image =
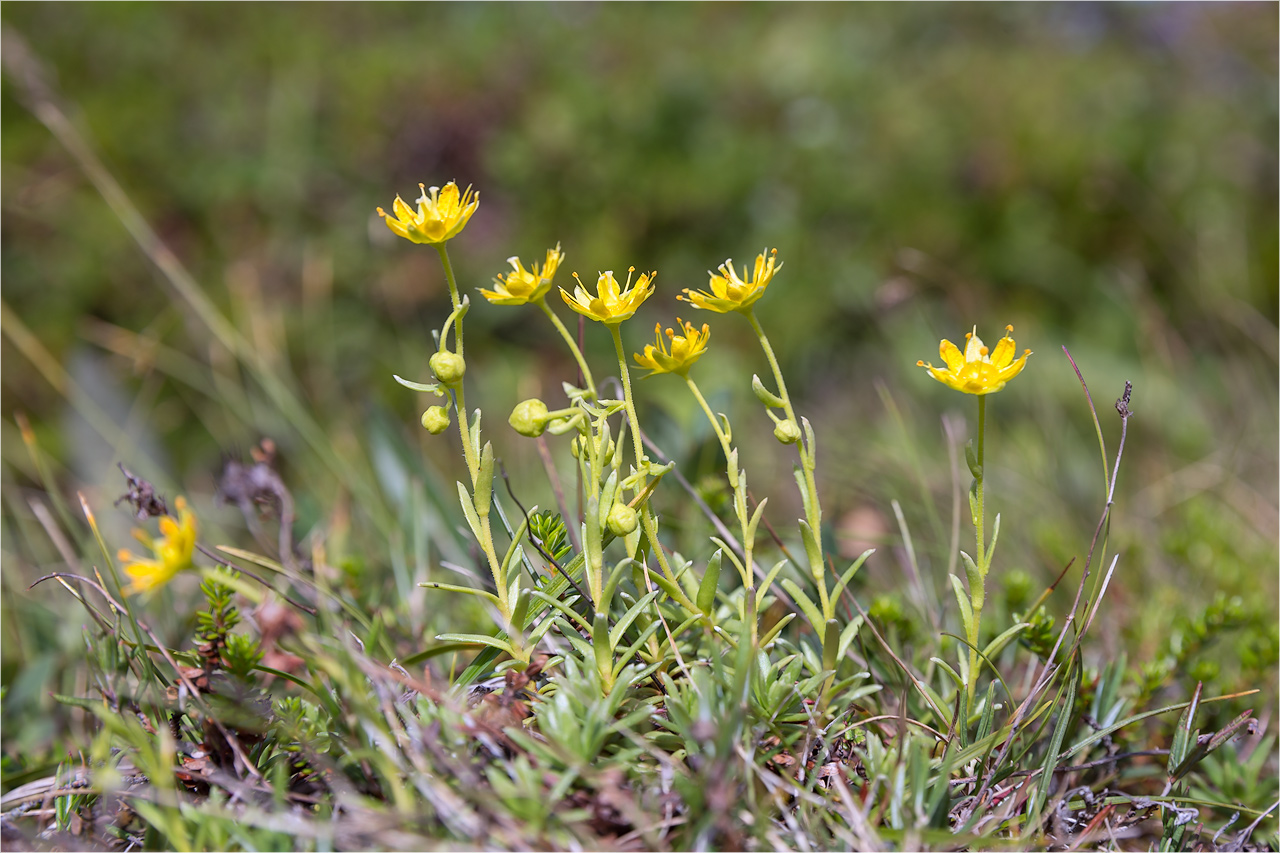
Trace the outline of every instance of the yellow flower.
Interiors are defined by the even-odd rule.
[[[653,291],[653,280],[657,272],[643,273],[632,287],[631,280],[633,267],[628,270],[627,284],[620,289],[612,271],[601,272],[597,284],[597,296],[592,296],[583,286],[575,272],[574,276],[578,283],[572,296],[561,286],[560,291],[564,300],[572,309],[589,318],[610,325],[617,325],[631,317]]]
[[[416,212],[398,196],[393,205],[394,219],[380,207],[376,210],[394,233],[415,243],[435,245],[443,243],[457,235],[464,227],[478,206],[478,193],[473,193],[469,186],[465,192],[460,192],[456,184],[451,181],[442,188],[432,187],[428,190],[423,184],[418,184],[423,194],[417,201],[418,208]]]
[[[720,273],[710,273],[709,287],[711,292],[684,289],[685,296],[677,296],[678,299],[691,302],[695,307],[722,313],[747,311],[761,297],[774,274],[782,266],[776,259],[777,250],[773,249],[768,254],[762,253],[757,256],[752,279],[746,280],[740,277],[734,267],[731,258],[719,266]]]
[[[662,338],[662,328],[660,323],[655,326],[655,344],[645,346],[643,355],[636,353],[632,355],[640,366],[652,371],[649,376],[668,373],[686,376],[688,371],[706,351],[710,333],[710,326],[704,323],[700,331],[692,325],[677,318],[677,325],[683,329],[684,335],[676,335],[675,330],[668,328],[665,333],[670,340],[670,351]]]
[[[197,532],[196,519],[183,497],[178,497],[174,503],[180,514],[178,521],[166,515],[159,522],[161,537],[153,539],[141,530],[134,529],[133,535],[154,553],[154,559],[139,558],[125,548],[118,552],[118,558],[125,563],[124,570],[133,582],[123,590],[128,595],[151,592],[168,583],[178,572],[191,567]]]
[[[948,340],[944,339],[940,342],[940,356],[946,364],[946,369],[938,368],[919,360],[916,365],[925,367],[934,378],[956,390],[973,395],[985,395],[1001,391],[1006,383],[1018,375],[1025,366],[1027,358],[1032,352],[1029,348],[1015,362],[1014,357],[1016,346],[1010,334],[1014,328],[1009,324],[1006,334],[991,353],[976,333],[976,325],[973,332],[966,334],[967,344],[964,352]]]
[[[495,289],[491,291],[480,287],[480,292],[490,303],[500,305],[520,305],[541,300],[549,290],[558,268],[564,257],[559,244],[554,248],[547,251],[545,266],[533,263],[531,272],[525,270],[518,257],[508,258],[508,262],[513,268],[514,272],[504,275],[500,273],[495,278]]]

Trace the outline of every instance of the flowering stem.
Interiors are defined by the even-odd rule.
[[[985,548],[985,501],[984,488],[985,472],[983,468],[984,461],[985,418],[986,395],[978,395],[978,435],[976,456],[979,474],[975,481],[977,510],[975,526],[976,532],[977,564],[982,568],[985,576],[986,563]]]
[[[568,345],[581,371],[588,390],[593,398],[596,396],[596,387],[590,370],[577,343],[555,313],[546,303],[545,298],[539,298],[535,303],[540,307]]]
[[[709,420],[725,454],[729,479],[735,490],[735,509],[740,524],[743,550],[744,618],[748,621],[752,648],[758,644],[758,620],[755,607],[755,578],[752,570],[754,537],[747,511],[745,473],[733,470],[737,463],[729,438],[717,417],[711,409],[694,381],[685,374],[685,381]]]
[[[976,562],[978,569],[977,579],[970,577],[970,593],[972,612],[971,634],[968,638],[969,642],[968,699],[971,706],[975,697],[979,661],[977,647],[980,636],[980,619],[985,600],[985,579],[989,569],[985,543],[985,477],[984,460],[986,395],[978,395],[978,417],[976,457],[977,467],[974,483],[974,520],[976,544]]]
[[[778,362],[767,337],[752,308],[743,312],[756,334],[772,370],[784,411],[788,420],[801,436],[797,444],[804,479],[806,520],[816,542],[818,550],[817,558],[811,560],[810,570],[818,588],[823,617],[829,621],[834,615],[825,582],[825,566],[821,551],[821,511],[814,472],[816,466],[815,449],[810,445],[792,406]],[[826,627],[814,625],[814,629],[822,636]]]
[[[477,534],[479,544],[488,561],[495,584],[499,610],[506,624],[506,629],[517,657],[527,660],[527,651],[523,650],[520,639],[520,627],[514,623],[506,575],[495,549],[487,504],[475,507],[480,528]],[[459,380],[448,388],[454,393],[463,452],[472,486],[472,500],[480,487],[481,463],[471,439],[463,383]],[[454,272],[447,251],[446,243],[434,244],[444,269],[449,290],[452,308],[455,313],[454,325],[455,353],[461,358],[464,352],[463,319],[458,309],[462,306]],[[443,337],[440,342],[443,349],[448,343]],[[491,482],[491,471],[488,476]]]
[[[712,426],[714,431],[725,454],[726,460],[730,458],[731,450],[730,442],[718,419],[711,409],[694,381],[686,375],[685,379],[688,386],[703,410]]]
[[[446,243],[434,244],[444,269],[451,299],[451,307],[455,312],[460,307],[461,301],[455,277],[448,254]],[[460,357],[464,355],[463,348],[463,341],[462,318],[458,317],[455,322],[455,331],[456,353]],[[448,342],[441,341],[442,346]]]
[[[464,457],[473,486],[477,484],[479,476],[479,461],[476,457],[471,441],[463,385],[461,381],[450,388],[454,393]],[[457,311],[461,304],[458,288],[445,243],[435,244],[445,273],[453,310]],[[464,352],[463,325],[463,317],[457,316],[455,320],[455,352],[461,358]],[[442,348],[448,341],[441,340]]]
[[[614,341],[624,393],[624,401],[631,433],[631,440],[635,450],[637,471],[645,471],[646,459],[643,452],[643,446],[637,413],[635,407],[627,362],[618,324],[607,324]],[[683,592],[668,563],[657,535],[657,526],[647,500],[639,507],[641,524],[657,561],[663,573],[679,594],[676,598],[677,602],[691,614],[701,613],[697,607]]]

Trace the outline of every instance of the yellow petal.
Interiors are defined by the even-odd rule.
[[[972,333],[969,334],[964,354],[965,362],[974,362],[983,360],[983,352],[984,346],[983,341],[976,335],[976,324]]]
[[[956,345],[944,338],[940,343],[939,352],[940,356],[946,364],[949,370],[954,372],[959,370],[965,365],[965,358]]]
[[[990,356],[991,363],[998,368],[1002,369],[1009,366],[1013,359],[1013,356],[1016,350],[1016,344],[1012,338],[1006,335],[996,345]]]
[[[393,209],[398,219],[405,223],[411,222],[416,218],[414,212],[398,194],[393,204]]]

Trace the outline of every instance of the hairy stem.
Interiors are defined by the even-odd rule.
[[[596,386],[589,367],[577,343],[559,318],[546,303],[545,298],[539,298],[536,303],[543,311],[569,347],[581,371],[588,390],[590,391],[592,398],[596,398]]]
[[[825,566],[821,553],[821,511],[815,479],[815,449],[810,445],[793,408],[779,364],[770,343],[753,310],[743,312],[749,321],[756,335],[770,365],[786,417],[802,437],[797,443],[806,494],[805,506],[807,522],[818,545],[819,559],[809,567],[819,591],[821,608],[825,619],[830,619],[834,614],[825,583]],[[812,626],[822,635],[825,626]]]
[[[618,324],[607,324],[614,341],[624,395],[624,402],[631,434],[631,440],[635,451],[637,470],[644,471],[646,460],[643,449],[643,442],[635,406],[627,362]],[[660,568],[667,579],[671,581],[679,595],[675,600],[691,614],[700,613],[695,604],[684,594],[669,565],[657,535],[657,524],[646,500],[639,508],[641,524]]]
[[[685,381],[707,417],[718,439],[727,460],[732,452],[730,442],[718,419],[711,409],[694,381],[686,375]]]
[[[464,456],[473,487],[476,486],[479,476],[479,462],[470,439],[470,433],[463,385],[461,381],[451,388],[455,396],[455,405],[458,415],[458,421]],[[458,288],[445,243],[435,244],[445,273],[453,310],[457,311],[461,304]],[[463,318],[459,315],[455,320],[455,352],[461,358],[464,353]],[[440,343],[443,348],[448,342],[442,339]]]
[[[735,489],[735,510],[740,524],[743,552],[744,616],[749,626],[751,643],[754,648],[758,641],[758,621],[755,606],[756,589],[752,570],[754,538],[751,531],[746,499],[745,474],[733,470],[732,466],[736,465],[730,441],[719,420],[711,409],[694,381],[685,374],[686,382],[711,424],[725,454],[729,478]]]

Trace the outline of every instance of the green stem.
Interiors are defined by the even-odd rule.
[[[512,623],[512,609],[508,594],[507,580],[496,552],[488,512],[479,513],[481,525],[480,545],[490,565],[499,600],[499,609],[506,624],[506,630],[518,657],[527,660],[527,655],[522,648],[520,638],[520,627]],[[454,393],[463,451],[474,493],[479,484],[480,474],[480,462],[471,441],[463,383],[459,381],[449,389]],[[445,242],[435,245],[445,273],[453,311],[457,312],[461,305],[461,298]],[[464,356],[463,320],[461,316],[456,316],[454,322],[455,352],[460,358]],[[448,344],[443,337],[440,343],[442,348]]]
[[[479,476],[479,463],[471,443],[468,417],[462,381],[460,381],[450,389],[454,392],[464,456],[473,488],[476,486]],[[456,281],[445,243],[435,245],[445,273],[453,310],[458,311],[461,301]],[[463,321],[461,315],[455,319],[455,353],[463,358],[464,350]],[[440,343],[443,348],[448,342],[442,339]]]
[[[985,559],[985,480],[984,459],[986,395],[978,395],[978,436],[976,456],[979,471],[979,475],[976,479],[977,513],[975,525],[977,546],[977,563],[985,575],[986,564]]]
[[[755,578],[752,570],[754,541],[746,508],[745,485],[741,473],[728,469],[728,475],[735,488],[735,508],[740,524],[742,541],[744,573],[744,616],[750,627],[750,639],[754,649],[758,642],[758,622],[755,606]],[[711,424],[725,454],[727,464],[734,464],[730,441],[719,420],[711,409],[694,381],[685,374],[686,382]]]
[[[972,578],[970,592],[973,618],[969,654],[968,700],[971,708],[975,697],[979,662],[977,647],[979,642],[981,613],[985,603],[985,578],[988,571],[985,537],[985,422],[986,395],[978,395],[978,433],[976,454],[977,472],[974,483],[976,510],[974,517],[978,572],[977,587],[973,588]]]
[[[590,391],[592,398],[596,398],[596,387],[589,367],[576,342],[562,322],[546,302],[544,298],[539,298],[536,303],[543,311],[567,344],[571,351],[581,371],[588,390]]]
[[[643,470],[645,461],[641,436],[629,375],[629,371],[621,338],[619,324],[607,324],[612,335],[619,364],[620,376],[623,385],[625,406],[631,433],[631,440],[635,453],[637,470]]]
[[[788,420],[802,436],[797,444],[804,479],[806,496],[805,504],[806,520],[817,542],[820,558],[810,569],[818,588],[824,618],[830,620],[834,615],[825,582],[825,566],[821,556],[821,510],[816,485],[814,448],[810,446],[792,405],[779,364],[767,337],[752,308],[744,312],[756,334],[772,370],[784,411]],[[824,635],[824,626],[813,626],[820,636]]]
[[[614,342],[624,393],[624,400],[638,471],[645,471],[645,459],[639,423],[629,376],[629,371],[621,338],[619,324],[607,324]],[[647,500],[640,508],[641,523],[662,572],[672,583],[679,595],[675,600],[692,615],[701,612],[693,602],[683,592],[668,563],[657,535],[657,526],[649,507]]]
[[[451,307],[455,311],[460,307],[461,303],[459,292],[449,256],[446,243],[434,244],[445,272],[451,300]],[[464,356],[463,345],[463,339],[462,318],[458,317],[456,321],[455,329],[456,355]],[[441,346],[448,342],[441,340]]]
[[[713,412],[693,380],[686,375],[684,377],[688,386],[703,410],[712,426],[723,450],[727,461],[731,453],[730,442],[717,417]]]

